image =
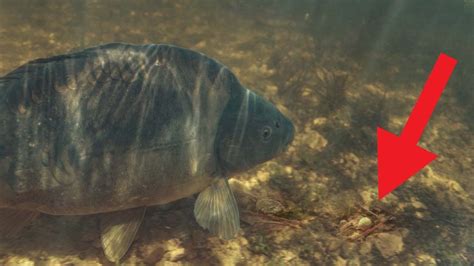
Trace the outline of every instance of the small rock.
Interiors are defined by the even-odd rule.
[[[323,258],[323,256],[321,252],[314,252],[313,255],[313,259],[317,262],[321,262]]]
[[[410,232],[409,229],[405,228],[400,228],[396,231],[398,231],[402,237],[403,238],[408,236]]]
[[[293,170],[294,169],[290,166],[286,166],[284,169],[287,174],[292,174]]]
[[[262,198],[264,199],[260,199],[256,202],[256,206],[257,210],[263,213],[268,214],[276,214],[281,212],[284,210],[284,206],[278,201],[268,198]]]
[[[361,264],[359,258],[355,257],[356,258],[353,258],[349,260],[348,259],[347,265],[350,266],[360,266]]]
[[[342,240],[336,239],[332,239],[334,240],[331,240],[328,246],[328,250],[330,251],[334,251],[340,248],[342,244]]]
[[[455,192],[460,193],[464,193],[464,191],[460,184],[455,181],[450,181],[448,184],[451,190],[453,190]]]
[[[146,246],[146,248],[141,248],[139,249],[145,263],[153,265],[162,259],[165,253],[165,251],[162,247],[158,246],[152,246],[154,245],[150,246]]]
[[[337,256],[333,261],[333,265],[338,266],[343,266],[347,265],[347,261],[340,256]]]
[[[378,199],[377,194],[377,192],[373,190],[365,190],[361,192],[360,191],[360,196],[362,199],[364,206],[368,208],[369,209],[371,209],[374,203],[377,203]]]
[[[309,131],[304,133],[308,133],[303,136],[303,143],[312,150],[318,152],[322,150],[327,146],[328,142],[325,138],[316,131],[312,130],[307,130]]]
[[[358,229],[363,230],[368,229],[372,224],[372,222],[370,218],[366,217],[363,217],[359,219],[357,226]]]
[[[270,95],[274,95],[278,94],[278,87],[274,85],[270,85],[266,86],[266,92]]]
[[[361,236],[362,235],[358,232],[354,232],[347,238],[350,240],[354,241],[360,238]]]
[[[360,160],[355,154],[351,153],[347,153],[342,156],[342,158],[338,158],[340,159],[333,162],[338,166],[341,167],[341,170],[344,175],[353,179],[357,179],[357,171],[358,173],[360,164]]]
[[[369,241],[364,241],[366,242],[362,242],[360,246],[359,253],[364,256],[367,256],[371,252],[373,244]]]
[[[327,120],[327,118],[325,117],[320,117],[313,120],[313,125],[316,126],[321,126],[325,124],[326,124]]]
[[[168,261],[176,262],[185,257],[185,249],[183,248],[178,248],[167,252],[165,255],[165,259]]]
[[[291,251],[287,250],[281,250],[278,254],[284,262],[289,262],[297,257],[298,256]]]
[[[420,254],[418,255],[417,255],[416,259],[420,264],[425,265],[437,265],[436,260],[434,258],[427,254]]]
[[[341,255],[345,258],[349,258],[353,257],[354,251],[357,245],[356,243],[348,242],[344,242],[341,249]]]
[[[202,41],[198,42],[195,46],[195,48],[200,49],[204,48],[206,45],[206,41]]]
[[[422,212],[416,211],[414,216],[419,219],[421,219],[425,218],[425,214]]]
[[[412,200],[412,206],[416,209],[427,209],[426,205],[425,205],[419,201],[417,200]]]
[[[403,240],[401,236],[395,233],[380,233],[375,236],[374,235],[373,241],[376,247],[381,254],[384,258],[389,258],[398,254],[403,251],[404,243],[403,245]]]
[[[268,181],[270,177],[270,174],[266,171],[258,171],[256,177],[259,181],[264,182]]]
[[[26,112],[26,107],[24,105],[20,104],[18,107],[18,112],[21,114],[25,114]]]

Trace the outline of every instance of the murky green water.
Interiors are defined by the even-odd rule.
[[[137,239],[124,259],[124,263],[231,264],[323,264],[356,265],[374,264],[467,265],[474,263],[474,74],[474,1],[440,1],[328,1],[182,1],[14,1],[0,0],[0,75],[32,59],[50,56],[109,42],[146,43],[170,43],[204,52],[229,66],[245,86],[263,94],[287,114],[297,126],[297,137],[286,154],[243,175],[233,177],[231,184],[237,196],[241,210],[242,232],[236,240],[223,241],[208,234],[193,221],[193,199],[185,199],[164,208],[154,208],[148,212]],[[376,125],[396,133],[400,132],[440,51],[460,61],[419,143],[439,155],[438,159],[382,201],[377,201]],[[22,263],[80,264],[107,263],[100,248],[98,228],[94,217],[54,217],[44,215],[13,240],[0,240],[0,264],[14,265]]]

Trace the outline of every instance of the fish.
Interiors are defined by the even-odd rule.
[[[268,100],[242,85],[230,69],[219,62],[199,52],[168,44],[153,44],[137,45],[122,43],[110,43],[70,53],[30,61],[0,78],[0,236],[14,236],[41,214],[54,215],[98,215],[101,235],[101,244],[108,261],[119,262],[130,247],[143,220],[147,207],[161,205],[198,194],[194,208],[195,219],[201,227],[223,239],[232,239],[238,234],[240,227],[239,210],[228,180],[233,175],[244,172],[283,153],[292,142],[295,132],[294,124]]]

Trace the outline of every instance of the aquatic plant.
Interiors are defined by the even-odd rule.
[[[371,152],[375,152],[376,148],[376,129],[378,126],[383,127],[387,126],[389,119],[386,109],[386,94],[381,95],[372,93],[368,93],[363,95],[351,106],[350,121],[352,131],[351,132],[351,137],[354,148],[361,151]]]
[[[344,105],[347,101],[346,95],[348,76],[346,73],[339,73],[336,71],[330,71],[324,68],[320,68],[315,75],[318,81],[318,86],[313,89],[320,96],[320,100],[321,110],[325,113],[331,113],[335,111]]]

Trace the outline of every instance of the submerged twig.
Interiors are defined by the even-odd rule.
[[[258,213],[250,211],[246,211],[242,213],[256,218],[257,218],[259,223],[274,224],[296,228],[300,228],[301,226],[301,222],[280,217],[272,215]]]
[[[356,238],[353,240],[359,240],[359,239],[367,237],[369,234],[373,232],[380,227],[385,224],[385,222],[389,220],[390,219],[382,219],[380,222],[368,229],[364,231]]]
[[[373,215],[373,216],[378,218],[379,216],[379,215],[373,212],[365,207],[358,203],[356,203],[357,206],[364,211],[369,214]]]

